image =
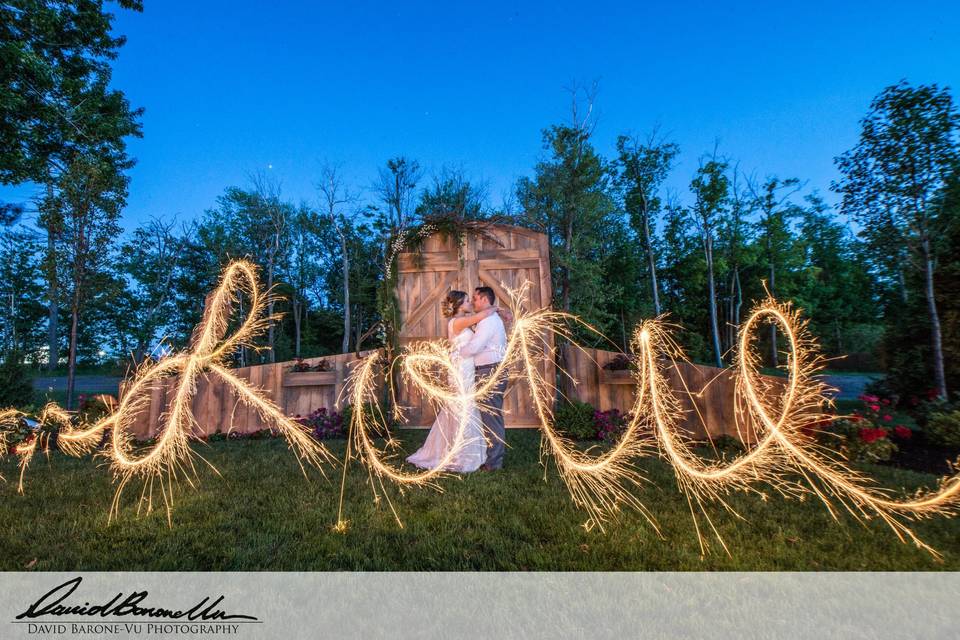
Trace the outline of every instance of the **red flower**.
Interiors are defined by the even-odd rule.
[[[859,436],[863,442],[869,444],[886,437],[887,434],[885,429],[880,428],[862,428],[859,432]]]
[[[876,404],[873,404],[869,405],[869,407],[872,411],[877,412],[880,410],[880,406]]]
[[[898,425],[894,428],[894,432],[897,437],[904,440],[910,439],[912,436],[912,431],[908,428],[902,425]]]
[[[892,416],[888,414],[886,414],[883,416],[883,420],[887,422],[893,421],[892,420]]]

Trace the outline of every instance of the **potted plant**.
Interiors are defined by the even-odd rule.
[[[285,371],[283,385],[285,387],[334,385],[336,381],[336,372],[331,362],[325,359],[321,359],[312,365],[301,358],[297,358],[291,367]]]
[[[599,382],[602,384],[635,384],[634,373],[637,369],[635,357],[629,356],[625,354],[619,354],[601,366],[599,373]]]

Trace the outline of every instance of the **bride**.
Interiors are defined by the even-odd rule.
[[[471,400],[459,406],[443,403],[423,446],[407,458],[408,462],[425,469],[436,469],[454,446],[461,419],[457,412],[461,410],[468,412],[461,445],[442,470],[468,473],[477,470],[486,460],[487,441],[484,435],[480,414],[475,402]],[[478,313],[473,313],[473,305],[464,291],[453,290],[449,293],[441,304],[442,315],[448,319],[447,334],[452,346],[452,359],[457,369],[459,380],[451,378],[449,382],[453,390],[468,393],[474,390],[474,365],[472,357],[461,357],[458,350],[473,337],[473,328],[479,321],[500,310],[494,306]]]

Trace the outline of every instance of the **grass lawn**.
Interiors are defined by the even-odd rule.
[[[936,519],[916,523],[915,530],[945,557],[941,564],[921,549],[900,543],[890,530],[876,522],[865,528],[850,520],[835,523],[821,504],[737,494],[730,501],[747,522],[738,521],[718,508],[711,513],[730,550],[730,557],[711,539],[711,551],[702,559],[686,501],[677,490],[668,465],[652,458],[641,463],[654,483],[639,495],[656,517],[666,538],[661,541],[638,514],[629,513],[605,532],[581,528],[585,513],[576,510],[553,468],[545,475],[538,463],[539,433],[528,430],[508,432],[507,469],[497,473],[479,473],[443,481],[443,493],[424,488],[391,495],[405,526],[399,527],[386,504],[374,505],[364,469],[351,464],[346,493],[346,516],[351,523],[346,533],[334,533],[340,469],[329,470],[329,482],[314,474],[307,481],[282,440],[220,442],[194,447],[223,473],[221,478],[201,463],[199,490],[181,484],[170,529],[163,510],[138,518],[130,505],[137,491],[131,487],[119,519],[107,524],[107,512],[113,492],[109,470],[88,458],[38,457],[28,471],[25,497],[16,493],[16,468],[9,458],[0,468],[8,482],[0,484],[0,570],[72,570],[955,570],[960,569],[960,520]],[[934,476],[873,466],[867,468],[884,486],[911,489],[934,483]],[[408,451],[421,444],[426,431],[403,433]],[[344,440],[329,443],[342,456]]]

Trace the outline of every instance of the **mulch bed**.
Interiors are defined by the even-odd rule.
[[[946,447],[933,445],[926,443],[922,431],[915,431],[911,440],[907,441],[900,440],[896,441],[898,449],[889,460],[882,464],[938,475],[952,474],[954,470],[951,466],[960,455],[960,447]]]

